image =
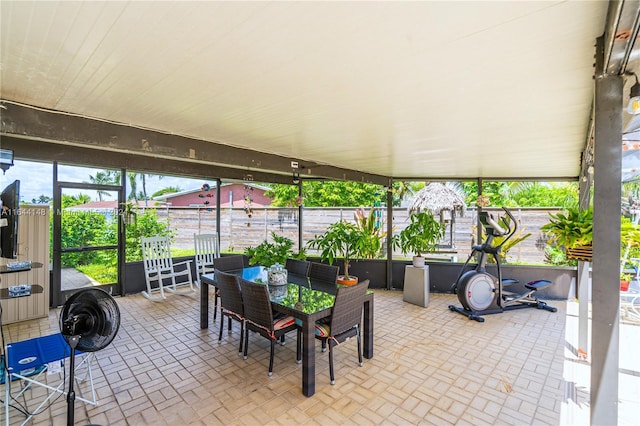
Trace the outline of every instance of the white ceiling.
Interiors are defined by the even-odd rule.
[[[608,4],[604,1],[260,2],[4,2],[0,3],[1,20],[0,71],[0,95],[2,99],[201,139],[381,175],[397,177],[577,177],[592,105],[595,39],[603,34]]]

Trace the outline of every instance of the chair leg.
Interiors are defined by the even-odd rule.
[[[220,308],[220,314],[221,320],[219,332],[219,336],[218,343],[220,344],[222,340],[222,337],[224,325],[224,316],[222,308]]]
[[[231,334],[232,328],[232,321],[231,316],[228,316],[228,333]]]
[[[302,333],[300,329],[298,329],[297,332],[297,340],[296,357],[296,361],[299,365],[302,361],[302,356],[301,358],[302,352]]]
[[[270,340],[270,356],[269,367],[268,376],[271,377],[273,373],[274,354],[275,350],[275,340]]]
[[[244,334],[244,359],[245,361],[248,357],[248,344],[249,330],[247,329],[245,329]]]
[[[328,340],[324,339],[322,341],[322,347],[321,351],[324,352],[326,352],[327,348],[327,341]]]
[[[241,328],[240,333],[240,337],[239,350],[238,354],[241,355],[243,351],[243,343],[244,333],[246,333],[246,330],[244,330],[244,321],[240,321]]]
[[[334,366],[333,353],[333,348],[334,346],[332,342],[328,342],[329,357],[330,377],[330,381],[331,385],[335,384]]]
[[[281,346],[284,346],[285,344],[285,335],[283,334],[280,338],[280,342]]]
[[[362,367],[364,365],[363,360],[361,343],[360,328],[356,326],[357,345],[358,355],[359,365]]]
[[[214,322],[216,318],[217,309],[216,309],[218,305],[218,293],[217,288],[214,287]]]

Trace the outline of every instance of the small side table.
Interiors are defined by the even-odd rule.
[[[408,265],[405,268],[403,297],[403,301],[424,307],[428,307],[429,297],[429,287],[430,283],[429,278],[429,267],[427,264],[422,268],[418,268]]]

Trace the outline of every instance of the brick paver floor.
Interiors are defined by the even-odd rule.
[[[205,331],[199,328],[198,297],[171,295],[162,303],[151,302],[140,295],[117,298],[122,316],[121,329],[112,344],[97,353],[98,362],[93,371],[100,405],[94,407],[75,401],[75,415],[77,424],[91,423],[106,425],[159,425],[358,424],[448,424],[467,425],[498,424],[588,424],[588,363],[578,361],[569,349],[567,326],[574,327],[574,302],[550,301],[558,310],[557,314],[529,308],[486,317],[485,323],[474,322],[448,310],[447,305],[457,303],[454,295],[432,294],[429,306],[425,308],[402,302],[402,292],[375,290],[374,357],[359,368],[354,338],[335,349],[336,385],[329,383],[328,356],[316,345],[316,394],[308,399],[301,394],[301,366],[295,363],[295,335],[291,334],[285,346],[277,346],[273,377],[268,377],[268,342],[263,338],[251,335],[249,359],[245,361],[237,352],[239,326],[234,322],[231,335],[225,330],[222,344],[218,344],[218,322]],[[58,309],[54,309],[46,319],[23,322],[4,327],[5,342],[11,342],[58,332]],[[621,394],[620,423],[634,419],[633,411],[638,412],[638,386],[640,375],[637,361],[630,361],[621,374],[624,384],[632,389],[630,394]],[[67,404],[63,396],[31,422],[36,425],[65,425]],[[33,408],[43,392],[34,390],[26,392],[26,404]],[[25,417],[13,408],[10,412],[11,424],[20,424]],[[621,331],[637,338],[639,326],[628,325]],[[79,394],[87,389],[82,383],[75,389]],[[624,343],[634,340],[625,336]]]

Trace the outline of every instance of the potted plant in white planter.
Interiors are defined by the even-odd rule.
[[[413,262],[413,267],[424,267],[424,258],[422,254],[434,251],[444,236],[445,229],[443,224],[436,220],[432,214],[428,212],[421,212],[410,215],[411,223],[398,234],[393,236],[392,241],[393,246],[399,248],[404,255],[414,253]]]

